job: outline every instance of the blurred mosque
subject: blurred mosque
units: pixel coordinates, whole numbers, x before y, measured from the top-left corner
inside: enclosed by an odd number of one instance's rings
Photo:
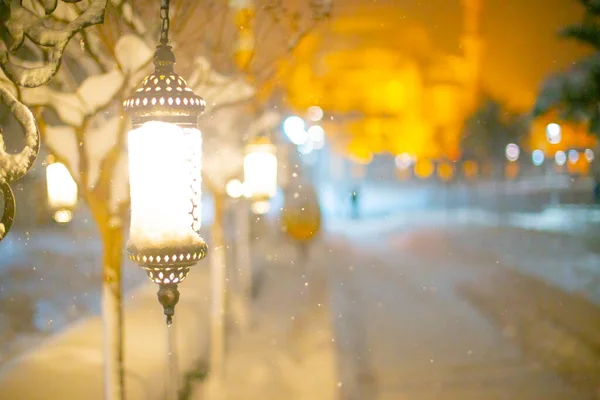
[[[482,0],[461,0],[463,23],[458,46],[460,54],[443,54],[435,49],[425,28],[408,22],[401,8],[391,3],[380,5],[371,4],[339,9],[331,20],[305,38],[295,53],[295,64],[288,67],[286,101],[296,110],[303,111],[316,104],[324,110],[327,117],[323,123],[333,150],[348,155],[357,162],[368,163],[374,154],[383,153],[397,154],[406,153],[421,158],[446,158],[453,160],[460,156],[459,148],[464,119],[477,107],[480,90],[480,69],[484,44],[480,34]]]

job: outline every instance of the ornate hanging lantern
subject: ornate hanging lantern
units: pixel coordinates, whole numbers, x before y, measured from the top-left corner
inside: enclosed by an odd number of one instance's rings
[[[161,40],[154,56],[155,71],[146,78],[133,96],[124,102],[125,111],[132,117],[132,128],[128,136],[128,144],[131,202],[131,220],[129,240],[127,246],[128,257],[145,269],[150,279],[159,285],[158,297],[170,325],[179,294],[177,287],[188,275],[190,267],[205,257],[207,250],[207,245],[200,235],[201,211],[201,160],[202,138],[201,133],[197,128],[197,120],[205,108],[204,100],[187,87],[186,81],[174,72],[175,57],[168,43],[169,15],[169,0],[161,0]]]
[[[77,203],[78,197],[78,188],[76,183],[73,179],[66,166],[59,162],[55,162],[51,159],[46,168],[47,188],[48,204],[53,213],[53,217],[56,222],[64,224],[70,222],[72,218],[72,213]]]
[[[248,143],[245,148],[244,167],[244,184],[248,190],[252,201],[252,210],[258,214],[265,214],[269,209],[269,200],[276,195],[277,189],[277,166],[276,147],[267,136],[259,136]]]

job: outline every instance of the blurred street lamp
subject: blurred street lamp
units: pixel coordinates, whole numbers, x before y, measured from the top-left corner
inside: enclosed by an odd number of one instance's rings
[[[547,139],[550,144],[557,144],[561,141],[562,135],[562,129],[560,125],[556,123],[551,123],[547,125],[546,130],[546,135]]]
[[[555,156],[555,160],[556,164],[560,166],[564,165],[567,160],[567,157],[564,151],[560,150],[556,152]]]
[[[159,285],[158,298],[167,317],[167,324],[171,324],[175,306],[179,298],[177,285],[185,279],[191,267],[206,256],[207,245],[200,235],[201,211],[201,158],[202,136],[197,127],[197,120],[204,110],[206,102],[188,88],[185,80],[174,72],[175,57],[168,43],[169,17],[168,12],[169,0],[162,0],[161,5],[161,39],[154,56],[155,71],[146,78],[133,96],[124,102],[125,111],[131,116],[133,129],[129,132],[128,141],[131,205],[131,220],[129,240],[127,246],[129,258],[145,269],[150,279]]]
[[[308,134],[306,130],[305,122],[301,118],[297,116],[290,116],[285,119],[283,124],[283,128],[284,132],[293,144],[300,145],[304,144],[309,140]]]
[[[316,122],[322,120],[324,114],[322,109],[318,106],[312,106],[308,108],[308,117],[311,121]]]
[[[65,165],[59,162],[52,162],[51,160],[46,169],[48,204],[53,213],[53,217],[55,221],[62,224],[72,221],[72,213],[77,203],[78,197],[78,190],[77,185]]]
[[[568,159],[571,164],[576,164],[579,159],[579,152],[576,150],[572,149],[568,151]]]
[[[511,162],[518,160],[520,153],[520,151],[519,146],[513,143],[511,143],[506,146],[505,153],[507,160]]]
[[[307,132],[308,136],[313,148],[318,150],[322,148],[324,144],[325,140],[325,131],[320,125],[314,125],[309,128]]]
[[[544,154],[541,150],[537,149],[532,152],[532,161],[535,166],[539,166],[543,163],[545,158]]]
[[[263,214],[269,211],[269,200],[276,195],[277,189],[277,166],[276,147],[267,136],[259,136],[248,143],[245,148],[244,165],[244,185],[249,192],[250,198],[252,202],[252,211],[258,214]]]
[[[397,168],[401,170],[405,170],[409,168],[413,163],[413,158],[407,153],[403,153],[398,155],[395,157],[395,163]]]

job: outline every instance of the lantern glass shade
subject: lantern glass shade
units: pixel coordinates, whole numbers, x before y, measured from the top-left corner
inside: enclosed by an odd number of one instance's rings
[[[59,162],[55,162],[48,165],[46,169],[47,187],[48,204],[50,208],[54,213],[54,219],[60,223],[68,223],[72,218],[72,209],[76,206],[78,197],[78,190],[77,185],[65,165]]]
[[[247,145],[244,160],[244,176],[246,188],[249,192],[251,199],[259,201],[267,200],[275,196],[277,191],[277,166],[276,147],[266,138],[261,139]]]
[[[193,127],[157,121],[148,121],[129,132],[128,143],[131,203],[131,220],[128,250],[130,257],[142,265],[150,268],[154,265],[191,265],[204,257],[206,246],[199,234],[201,221],[201,157],[202,139],[201,132]]]

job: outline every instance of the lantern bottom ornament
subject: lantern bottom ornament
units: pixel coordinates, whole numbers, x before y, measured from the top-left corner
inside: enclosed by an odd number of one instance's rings
[[[193,247],[187,246],[183,249],[172,248],[156,249],[139,249],[134,246],[129,245],[127,250],[129,258],[134,262],[141,266],[146,272],[151,281],[159,285],[159,289],[157,293],[158,299],[163,308],[167,320],[167,324],[171,325],[175,306],[179,299],[178,284],[182,282],[187,276],[191,267],[204,258],[207,253],[207,245],[200,237],[199,240]]]

